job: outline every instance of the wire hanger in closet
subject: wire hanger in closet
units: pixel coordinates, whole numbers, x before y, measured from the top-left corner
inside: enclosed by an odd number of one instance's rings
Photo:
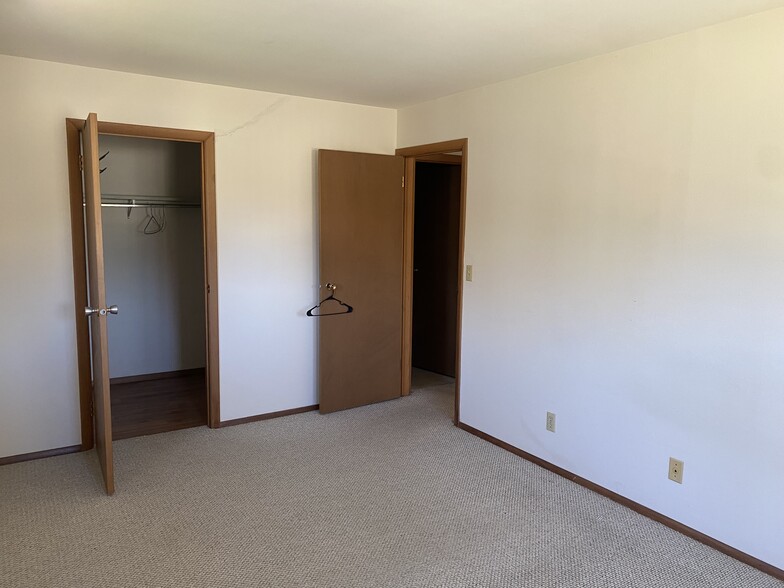
[[[327,283],[325,287],[330,291],[330,295],[316,305],[309,309],[306,313],[307,316],[316,317],[353,313],[353,307],[336,298],[334,295],[337,287],[331,283]],[[321,313],[323,312],[314,313],[313,311],[321,308],[321,306],[331,300],[337,303],[346,309],[337,312],[333,312]]]
[[[155,207],[148,207],[147,212],[149,218],[143,229],[143,233],[146,235],[151,235],[159,233],[165,230],[167,222],[166,221],[166,213],[165,208],[160,207],[160,212],[156,216]]]

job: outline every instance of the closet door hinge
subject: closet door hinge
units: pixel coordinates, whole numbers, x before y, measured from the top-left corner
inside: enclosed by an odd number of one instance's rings
[[[405,188],[405,176],[402,177],[401,187],[404,188]]]
[[[84,169],[83,164],[84,166],[83,159],[83,155],[80,154],[79,157],[79,167],[80,171],[83,171]]]
[[[210,286],[208,283],[206,290],[207,290],[207,294],[210,294],[211,290]]]

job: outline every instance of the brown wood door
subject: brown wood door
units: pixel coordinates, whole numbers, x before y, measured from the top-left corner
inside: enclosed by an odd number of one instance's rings
[[[105,287],[99,158],[98,145],[98,123],[96,114],[92,113],[86,119],[82,134],[83,178],[85,194],[85,225],[89,282],[88,286],[90,307],[94,311],[89,318],[90,323],[93,390],[93,407],[96,449],[103,474],[106,492],[110,495],[114,493],[114,483],[108,348],[107,323],[108,317]]]
[[[461,165],[416,162],[415,177],[414,258],[412,340],[412,366],[453,377],[455,376],[458,282],[460,278],[459,245]]]
[[[354,308],[353,313],[319,317],[319,403],[321,412],[326,413],[392,399],[401,396],[403,240],[403,189],[404,157],[320,150],[318,159],[319,171],[320,247],[320,284],[332,283],[336,286],[335,297]],[[339,305],[329,301],[320,311],[327,313],[342,310]],[[330,293],[322,286],[320,296],[324,298]]]

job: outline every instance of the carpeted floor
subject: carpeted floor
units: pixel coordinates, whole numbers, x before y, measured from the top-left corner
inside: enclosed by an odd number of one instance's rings
[[[325,416],[311,413],[217,430],[198,428],[115,442],[117,493],[112,499],[102,494],[95,457],[90,452],[0,467],[0,586],[19,588],[118,588],[329,587],[342,588],[409,587],[783,588],[784,584],[454,427],[451,423],[452,387],[432,384],[404,399]]]

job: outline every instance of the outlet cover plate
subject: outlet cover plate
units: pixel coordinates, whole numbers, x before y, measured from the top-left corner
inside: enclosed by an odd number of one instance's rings
[[[668,475],[669,479],[682,485],[683,480],[683,476],[684,462],[675,458],[670,457],[669,462],[669,473]]]
[[[547,412],[546,425],[546,429],[551,432],[555,433],[556,421],[556,417],[555,413]]]

